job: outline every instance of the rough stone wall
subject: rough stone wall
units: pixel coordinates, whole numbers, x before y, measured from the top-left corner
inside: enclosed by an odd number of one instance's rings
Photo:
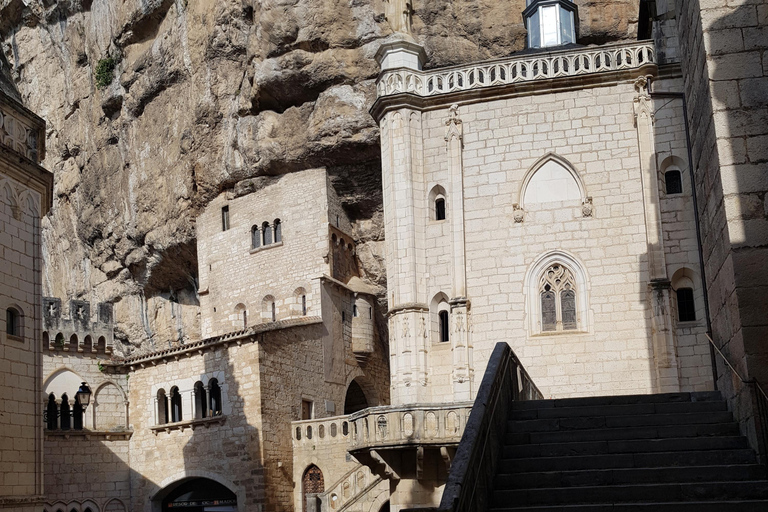
[[[195,337],[198,327],[194,312],[183,308],[195,305],[196,252],[193,218],[212,198],[244,179],[326,165],[336,177],[353,184],[344,200],[345,209],[355,212],[356,236],[365,241],[364,272],[381,277],[382,248],[377,242],[381,204],[368,190],[377,173],[355,174],[362,169],[378,169],[378,130],[367,111],[373,99],[373,80],[378,72],[373,56],[381,41],[392,33],[379,0],[349,3],[312,0],[193,2],[179,0],[107,2],[1,0],[0,5],[0,84],[49,121],[47,167],[56,173],[54,211],[45,224],[45,295],[115,302],[119,338],[129,350],[149,341]],[[425,44],[433,67],[498,57],[523,48],[522,0],[465,2],[415,1],[415,36]],[[582,3],[581,31],[587,43],[634,39],[638,0],[592,0]],[[96,68],[109,57],[115,60],[115,71],[103,74],[109,86],[98,88]],[[180,318],[172,309],[184,309]]]
[[[676,4],[690,125],[695,128],[692,133],[693,166],[702,227],[706,277],[708,285],[713,337],[742,377],[768,382],[768,366],[764,347],[768,329],[764,306],[768,280],[765,262],[768,255],[768,205],[765,195],[767,190],[768,104],[765,94],[768,89],[768,72],[766,66],[768,7],[765,2],[693,0]],[[735,413],[749,434],[753,434],[751,396],[739,380],[719,361],[719,386],[729,399]]]

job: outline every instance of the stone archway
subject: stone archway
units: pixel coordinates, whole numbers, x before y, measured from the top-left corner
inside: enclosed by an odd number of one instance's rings
[[[162,512],[237,512],[237,497],[234,492],[219,482],[205,478],[188,478],[172,483],[158,494]]]
[[[362,388],[355,379],[349,385],[345,398],[344,409],[344,415],[355,413],[370,406],[368,400]]]

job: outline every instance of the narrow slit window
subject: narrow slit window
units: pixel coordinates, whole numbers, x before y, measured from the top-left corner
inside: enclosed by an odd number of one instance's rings
[[[577,328],[576,311],[576,300],[575,293],[572,289],[568,289],[561,292],[561,302],[562,314],[563,330],[573,330]]]
[[[689,288],[678,288],[676,292],[678,309],[678,320],[682,322],[695,321],[696,317],[695,306],[693,294],[693,289]]]
[[[230,228],[229,207],[230,206],[225,206],[221,208],[222,226],[222,231],[226,231]]]
[[[301,299],[302,307],[302,315],[305,316],[307,315],[307,306],[306,295],[302,295]]]
[[[261,243],[261,234],[258,226],[254,225],[251,229],[251,237],[252,249],[260,248]]]
[[[21,336],[20,315],[16,309],[12,308],[8,308],[6,311],[6,334],[14,336]]]
[[[282,241],[282,228],[281,221],[277,218],[274,222],[274,243],[278,243]]]
[[[209,381],[209,410],[210,416],[220,416],[222,413],[222,404],[221,389],[218,383],[218,380],[214,378]]]
[[[276,320],[276,306],[275,302],[272,302],[271,305],[271,318],[272,322],[275,322]]]
[[[263,240],[263,244],[264,246],[272,244],[272,229],[268,222],[264,222],[262,225]]]
[[[357,305],[353,305],[353,317],[358,317],[358,310]]]
[[[438,198],[435,202],[435,217],[438,221],[446,219],[446,207],[444,198]]]
[[[669,196],[669,194],[678,194],[683,193],[681,172],[678,170],[670,170],[665,173],[665,178],[666,192]]]
[[[440,342],[448,342],[450,333],[449,326],[449,315],[448,311],[439,311],[439,338]]]
[[[171,388],[171,422],[177,422],[182,421],[182,401],[180,393],[178,387]]]

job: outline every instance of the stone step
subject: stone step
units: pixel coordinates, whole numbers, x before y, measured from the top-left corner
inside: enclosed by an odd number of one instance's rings
[[[514,473],[567,470],[668,467],[673,466],[697,466],[743,464],[754,464],[756,460],[754,452],[750,449],[731,449],[723,450],[687,451],[589,455],[562,457],[502,458],[497,473]]]
[[[551,457],[627,453],[641,453],[687,451],[722,450],[740,448],[747,448],[747,440],[741,436],[714,436],[712,437],[700,437],[626,440],[594,441],[520,445],[504,446],[503,451],[503,458]]]
[[[657,413],[651,414],[636,414],[617,416],[598,416],[521,420],[510,420],[507,425],[507,432],[536,432],[553,431],[576,430],[649,426],[686,425],[697,424],[725,423],[733,421],[731,413],[726,411],[718,411],[714,412],[679,413],[661,414]]]
[[[760,500],[735,500],[731,501],[691,502],[681,502],[661,503],[657,502],[639,503],[589,504],[545,506],[497,507],[490,508],[490,512],[606,512],[766,512],[768,508],[768,501]]]
[[[660,426],[646,426],[638,427],[559,431],[545,432],[510,432],[505,435],[505,445],[530,444],[538,444],[603,440],[640,439],[652,439],[656,438],[712,436],[725,435],[739,435],[738,425],[734,422],[721,423],[684,425]]]
[[[727,411],[727,404],[723,401],[700,401],[702,402],[658,403],[650,403],[564,407],[523,409],[513,411],[512,418],[518,420],[589,417],[638,415],[705,412],[720,411]]]
[[[768,481],[745,481],[680,483],[573,487],[547,488],[512,490],[498,490],[493,492],[493,505],[504,506],[510,504],[533,505],[555,505],[583,503],[587,504],[625,502],[661,502],[723,500],[768,500]]]
[[[537,472],[509,474],[498,474],[494,481],[494,489],[514,489],[608,485],[682,482],[741,481],[766,479],[766,471],[764,466],[756,464],[724,465],[656,468],[607,469],[587,470]]]
[[[547,400],[516,401],[512,403],[512,411],[535,409],[546,409],[564,407],[573,407],[611,405],[646,404],[651,403],[680,403],[710,401],[722,401],[722,395],[716,391],[703,392],[654,394],[609,396],[595,397],[587,397]]]

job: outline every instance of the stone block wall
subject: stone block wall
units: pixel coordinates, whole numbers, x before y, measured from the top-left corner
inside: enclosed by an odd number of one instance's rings
[[[708,285],[713,339],[722,349],[743,379],[756,378],[763,383],[768,382],[768,354],[764,340],[768,337],[768,318],[765,314],[765,297],[768,290],[768,273],[765,262],[768,257],[768,163],[768,97],[768,66],[766,59],[768,44],[768,6],[764,1],[736,0],[721,2],[710,0],[692,0],[676,4],[682,58],[681,62],[692,135],[693,167],[702,228],[706,278]],[[753,403],[747,388],[719,361],[719,384],[748,434],[754,439]]]
[[[25,506],[24,499],[33,500],[42,493],[41,416],[38,409],[41,377],[39,329],[41,290],[40,216],[44,208],[41,191],[35,190],[33,180],[24,178],[29,164],[19,165],[19,157],[11,158],[0,146],[0,395],[5,397],[0,406],[0,429],[3,433],[0,444],[0,498],[4,500],[0,508]],[[16,317],[16,328],[6,326],[7,310],[13,311]]]

